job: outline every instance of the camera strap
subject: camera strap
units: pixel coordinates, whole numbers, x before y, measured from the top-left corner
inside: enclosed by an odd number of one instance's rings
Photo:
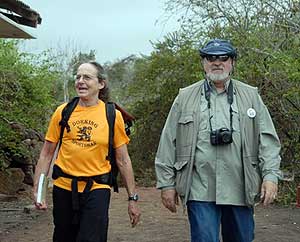
[[[232,104],[233,102],[233,85],[231,79],[230,82],[228,86],[227,93],[227,100],[230,106],[229,110],[230,116],[230,128],[232,132],[233,130],[232,124],[233,114]],[[207,80],[205,80],[204,85],[205,98],[207,101],[207,105],[209,113],[209,121],[210,129],[212,132],[212,127],[211,120],[212,116],[210,115],[211,101],[210,103],[211,92],[211,88]]]
[[[232,133],[233,131],[232,123],[233,121],[233,111],[232,107],[233,99],[233,86],[232,81],[231,79],[228,87],[227,99],[230,106],[229,110],[230,114],[230,127]]]

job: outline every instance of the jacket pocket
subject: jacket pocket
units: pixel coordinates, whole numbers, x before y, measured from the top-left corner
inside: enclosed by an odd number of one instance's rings
[[[261,188],[262,180],[260,169],[259,167],[257,158],[253,157],[245,157],[243,158],[244,162],[244,166],[245,186],[245,193],[246,203],[248,206],[252,206],[260,200],[260,192]]]
[[[194,130],[194,119],[192,114],[184,114],[186,115],[181,115],[181,116],[178,121],[176,136],[176,152],[177,156],[184,157],[182,156],[187,156],[191,155],[191,147],[193,142]]]
[[[182,159],[178,159],[176,163],[174,164],[175,172],[175,187],[177,192],[179,196],[184,196],[185,194],[186,187],[187,183],[188,169],[188,164],[190,157],[179,157]]]

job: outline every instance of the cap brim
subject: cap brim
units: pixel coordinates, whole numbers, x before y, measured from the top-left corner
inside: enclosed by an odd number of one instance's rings
[[[228,55],[232,54],[232,50],[227,48],[223,48],[217,47],[219,48],[210,48],[206,50],[202,50],[200,51],[201,55]]]

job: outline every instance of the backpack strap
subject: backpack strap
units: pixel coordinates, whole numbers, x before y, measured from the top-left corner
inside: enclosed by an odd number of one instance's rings
[[[135,117],[133,116],[120,106],[116,103],[115,104],[115,108],[121,112],[125,125],[125,130],[127,135],[129,136],[131,132],[130,131],[131,126],[133,125],[133,121],[135,120]]]
[[[115,104],[111,102],[107,102],[106,104],[105,102],[106,110],[106,117],[108,122],[109,128],[109,140],[108,145],[109,143],[108,150],[108,154],[106,158],[106,159],[110,161],[112,176],[112,185],[114,189],[114,192],[118,192],[118,186],[117,182],[118,168],[116,162],[115,156],[115,152],[113,147],[114,133],[114,126],[115,122],[116,112]]]
[[[79,97],[75,97],[70,101],[69,101],[62,111],[62,117],[60,122],[59,123],[59,124],[61,127],[59,141],[59,148],[61,147],[64,130],[66,128],[68,133],[69,131],[70,133],[70,127],[68,123],[68,121],[72,113],[77,105],[79,101]]]

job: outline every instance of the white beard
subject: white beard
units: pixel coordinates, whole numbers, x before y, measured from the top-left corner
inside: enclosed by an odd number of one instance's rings
[[[226,81],[230,75],[230,73],[229,72],[225,72],[221,74],[208,73],[206,74],[206,78],[210,81],[214,82],[217,81]]]

